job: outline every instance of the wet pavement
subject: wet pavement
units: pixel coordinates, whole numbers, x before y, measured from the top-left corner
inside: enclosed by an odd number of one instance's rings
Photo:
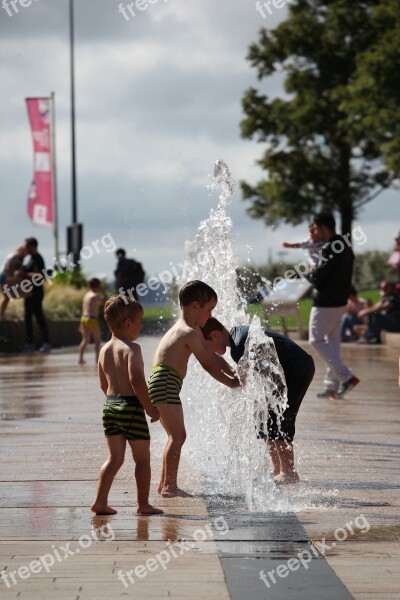
[[[87,356],[88,364],[78,368],[76,352],[57,352],[47,355],[0,357],[1,476],[0,517],[1,594],[4,598],[61,599],[117,598],[131,594],[136,598],[181,598],[221,600],[295,598],[386,600],[400,598],[400,526],[399,521],[400,395],[397,385],[398,354],[393,348],[345,346],[343,352],[347,362],[363,382],[342,401],[317,400],[315,394],[322,386],[323,366],[317,360],[317,374],[299,414],[297,429],[297,458],[303,482],[296,496],[296,513],[249,514],[240,506],[220,504],[217,499],[204,496],[194,467],[183,450],[181,480],[185,487],[195,490],[195,498],[158,500],[156,490],[165,435],[158,423],[152,427],[152,477],[151,500],[165,509],[166,517],[136,517],[133,513],[133,469],[129,454],[111,490],[110,502],[119,512],[114,517],[95,517],[88,508],[93,501],[99,469],[106,455],[101,425],[102,394],[98,387],[92,353]],[[144,337],[141,341],[147,373],[158,338]],[[307,499],[302,510],[301,496]]]

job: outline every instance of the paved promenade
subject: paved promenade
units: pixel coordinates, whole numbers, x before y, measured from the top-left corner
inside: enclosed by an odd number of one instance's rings
[[[136,517],[133,513],[133,465],[129,455],[111,491],[110,503],[120,511],[113,517],[94,517],[89,509],[94,496],[99,468],[105,458],[105,445],[100,423],[102,395],[98,388],[94,365],[76,366],[76,353],[58,351],[46,356],[0,358],[1,471],[0,520],[1,598],[80,600],[127,597],[142,598],[181,598],[218,600],[299,599],[337,600],[353,598],[361,600],[400,600],[400,521],[399,517],[400,463],[400,394],[397,385],[398,351],[390,348],[345,346],[343,356],[363,382],[345,400],[317,400],[315,394],[322,386],[323,367],[317,360],[317,374],[299,414],[297,433],[297,454],[303,482],[295,495],[298,503],[313,507],[294,513],[249,514],[239,508],[222,508],[200,494],[192,499],[160,500],[155,493],[159,474],[159,457],[166,438],[160,426],[154,427],[152,444],[153,466],[151,500],[167,512],[164,517]],[[181,482],[201,493],[194,465],[189,464],[183,452]],[[147,373],[157,339],[141,338]],[[259,579],[263,569],[266,582]]]

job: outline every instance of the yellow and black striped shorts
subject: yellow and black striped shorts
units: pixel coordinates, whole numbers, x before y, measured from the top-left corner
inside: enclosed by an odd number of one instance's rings
[[[161,403],[174,404],[181,404],[180,396],[179,396],[182,386],[183,380],[177,371],[167,365],[161,364],[157,364],[153,366],[151,375],[148,384],[148,389],[151,400],[153,404]]]
[[[135,441],[140,440],[150,440],[149,430],[143,407],[136,396],[108,396],[103,407],[103,424],[104,432],[106,437],[122,434],[129,440]]]

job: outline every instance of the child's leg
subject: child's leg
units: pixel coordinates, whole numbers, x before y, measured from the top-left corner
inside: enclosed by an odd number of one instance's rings
[[[161,482],[162,486],[161,495],[164,497],[170,497],[181,496],[186,497],[191,495],[178,488],[177,479],[181,450],[183,443],[185,442],[186,436],[182,406],[178,404],[157,403],[157,407],[161,415],[160,419],[161,423],[168,435],[168,440],[164,451],[163,468],[163,473]]]
[[[100,329],[99,329],[92,332],[92,335],[95,346],[95,357],[96,365],[98,362],[100,349],[101,337],[101,333]]]
[[[79,346],[78,352],[79,354],[79,359],[78,363],[80,364],[84,364],[85,362],[83,358],[83,355],[86,348],[90,340],[90,331],[85,328],[83,328],[82,333],[82,340]]]
[[[275,476],[279,475],[281,471],[281,465],[278,451],[276,447],[276,441],[274,440],[270,440],[266,438],[263,438],[267,441],[271,460],[272,462],[273,467],[273,471],[272,475]]]
[[[126,437],[122,434],[106,437],[109,451],[109,455],[106,461],[101,468],[97,490],[96,498],[90,509],[97,514],[115,514],[117,511],[108,506],[108,495],[114,479],[124,460],[126,445]]]
[[[137,488],[137,509],[136,513],[140,515],[160,514],[164,513],[161,509],[157,509],[148,503],[151,477],[150,454],[150,440],[127,440],[132,450],[133,459],[135,463],[135,476]]]
[[[299,481],[299,476],[295,468],[293,443],[283,440],[274,440],[275,449],[279,456],[280,466],[281,473],[275,477],[274,480],[278,485],[283,485],[291,483],[295,483]]]

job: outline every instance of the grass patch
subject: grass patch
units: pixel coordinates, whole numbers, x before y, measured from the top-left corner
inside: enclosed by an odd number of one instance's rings
[[[172,320],[178,316],[176,309],[170,306],[166,306],[162,307],[144,307],[143,323],[153,323],[161,321],[167,321]]]

